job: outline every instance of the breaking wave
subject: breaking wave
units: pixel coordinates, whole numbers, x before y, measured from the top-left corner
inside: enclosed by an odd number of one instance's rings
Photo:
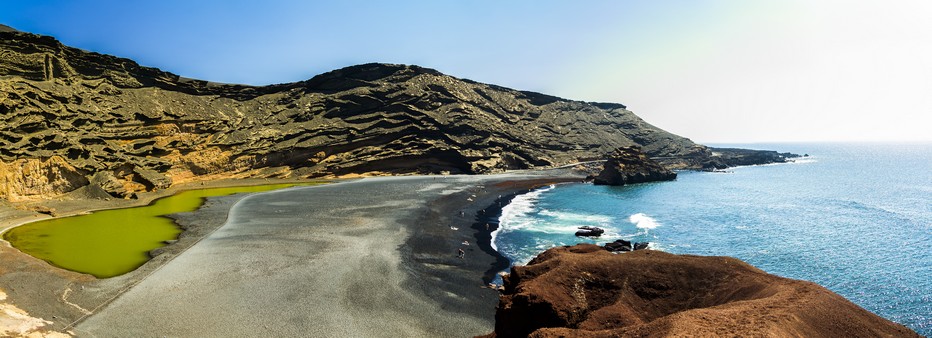
[[[638,228],[647,230],[654,229],[661,225],[654,219],[650,217],[643,213],[637,213],[629,216],[629,221],[633,224]]]

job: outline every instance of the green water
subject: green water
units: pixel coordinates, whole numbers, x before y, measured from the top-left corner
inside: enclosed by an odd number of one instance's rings
[[[186,191],[158,200],[147,206],[99,211],[84,215],[51,219],[27,224],[12,229],[5,233],[3,238],[21,251],[65,269],[90,274],[100,278],[117,276],[134,270],[149,260],[148,251],[167,245],[163,241],[176,239],[181,232],[173,220],[164,216],[175,213],[193,211],[201,207],[205,197],[229,195],[239,193],[267,191],[295,186],[297,184],[276,184],[269,185],[203,189]]]

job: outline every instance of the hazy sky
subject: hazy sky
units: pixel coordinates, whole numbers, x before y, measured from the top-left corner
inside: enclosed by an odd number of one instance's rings
[[[622,102],[650,123],[700,142],[836,141],[932,141],[932,0],[781,0],[507,1],[452,0],[408,1],[113,1],[18,1],[0,0],[0,22],[21,30],[54,36],[70,46],[125,57],[187,77],[230,83],[265,84],[297,81],[340,67],[367,62],[418,64],[458,77],[586,101]]]

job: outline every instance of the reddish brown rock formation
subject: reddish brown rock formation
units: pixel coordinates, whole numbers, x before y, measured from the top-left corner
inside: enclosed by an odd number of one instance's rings
[[[553,248],[541,254],[526,266],[513,268],[511,274],[505,278],[505,287],[496,315],[496,330],[488,337],[525,337],[734,336],[875,337],[884,336],[919,337],[916,333],[901,325],[888,321],[813,283],[773,276],[735,258],[675,255],[657,251],[646,250],[614,255],[595,245],[582,244],[577,246]]]

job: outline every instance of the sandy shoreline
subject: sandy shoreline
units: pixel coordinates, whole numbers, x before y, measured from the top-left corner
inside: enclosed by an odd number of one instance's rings
[[[488,249],[476,244],[489,236],[479,218],[483,209],[494,204],[499,195],[506,195],[544,184],[580,179],[577,174],[561,171],[540,176],[520,174],[484,176],[392,178],[364,180],[369,181],[413,180],[423,185],[424,191],[386,191],[387,195],[356,193],[373,199],[391,201],[406,200],[407,205],[382,206],[386,210],[407,210],[388,218],[371,217],[385,210],[359,210],[354,224],[369,223],[343,237],[323,239],[326,248],[356,248],[345,252],[331,250],[316,251],[313,259],[332,269],[343,269],[343,277],[360,273],[360,280],[372,275],[366,270],[387,271],[395,298],[431,311],[410,314],[402,321],[396,313],[405,313],[404,308],[382,313],[384,322],[396,322],[425,336],[457,336],[486,333],[491,329],[497,293],[486,288],[482,277],[501,263],[500,258],[488,253]],[[109,319],[120,323],[133,320],[120,316],[127,310],[152,305],[134,302],[133,297],[145,301],[174,278],[191,274],[193,270],[200,270],[196,252],[211,245],[197,242],[208,242],[228,227],[210,233],[225,223],[234,206],[243,196],[211,197],[199,211],[172,216],[184,227],[190,230],[182,234],[177,247],[171,246],[143,267],[129,274],[102,280],[55,268],[6,246],[0,248],[4,258],[0,268],[0,288],[10,295],[7,301],[27,311],[31,316],[48,321],[46,328],[57,331],[71,330],[79,335],[116,336],[127,334],[158,335],[157,332],[175,335],[159,327],[164,320],[116,330]],[[278,327],[313,328],[322,334],[349,335],[366,333],[362,331],[339,331],[347,324],[338,319],[363,316],[369,324],[355,324],[359,328],[386,328],[368,310],[343,303],[326,307],[344,309],[343,317],[333,317],[333,310],[318,314],[329,321],[299,324],[279,323]],[[366,290],[384,288],[383,278],[376,278],[379,283],[363,286],[334,279],[315,279],[313,289],[356,295],[363,300],[372,295]],[[236,253],[239,262],[206,274],[200,278],[208,280],[219,275],[227,276],[244,261],[243,255]],[[265,289],[269,284],[260,278],[260,284],[240,284],[225,290]],[[230,334],[274,332],[247,325],[247,331],[226,331]],[[279,307],[284,311],[294,308],[286,299],[263,307]],[[443,324],[443,318],[427,319],[441,312],[456,321]],[[308,276],[295,276],[286,285],[309,281]],[[340,230],[348,218],[341,216],[331,227]],[[455,252],[461,246],[466,252],[466,259],[456,259]],[[169,313],[179,305],[164,300],[164,308]],[[277,243],[268,243],[267,251],[274,252],[282,247]],[[215,301],[222,302],[236,295],[218,296]],[[182,326],[211,327],[200,322]],[[345,264],[356,254],[358,264]],[[276,323],[277,315],[260,322]],[[158,316],[150,309],[140,315]],[[233,283],[237,278],[226,277],[220,280]],[[347,190],[336,185],[331,190],[338,192]],[[307,294],[303,292],[292,292],[293,297]],[[325,237],[316,231],[314,240]],[[189,330],[177,334],[197,334]],[[362,291],[348,292],[353,286]],[[321,299],[333,296],[319,293]],[[12,219],[4,217],[2,221],[10,223]],[[184,266],[186,260],[196,265]],[[197,319],[198,313],[188,314]],[[325,252],[340,253],[328,256]],[[472,245],[461,245],[466,240]]]

